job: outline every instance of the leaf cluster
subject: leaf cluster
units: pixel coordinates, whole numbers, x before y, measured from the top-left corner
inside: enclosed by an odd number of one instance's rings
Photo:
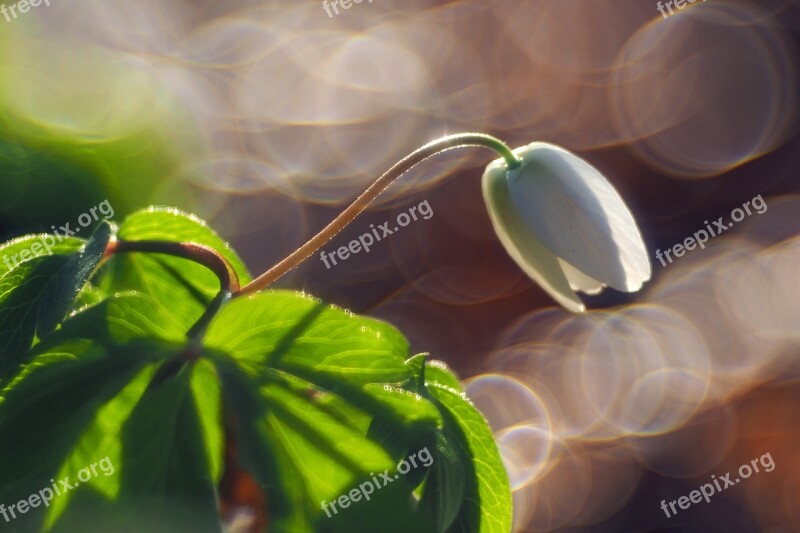
[[[222,505],[221,483],[230,470],[240,470],[257,483],[265,502],[256,511],[267,530],[281,532],[326,531],[439,531],[505,533],[511,529],[511,502],[508,481],[490,430],[448,367],[423,355],[411,357],[407,340],[391,325],[331,306],[302,293],[273,289],[224,303],[200,335],[186,335],[219,294],[219,280],[204,266],[182,258],[156,254],[130,253],[107,256],[108,244],[116,239],[200,243],[226,257],[243,284],[250,280],[246,267],[229,245],[200,219],[171,208],[150,208],[133,214],[118,226],[103,222],[87,241],[70,238],[53,247],[51,255],[35,254],[0,276],[0,502],[7,507],[67,478],[73,488],[1,525],[11,531],[221,531],[230,511]],[[326,513],[323,502],[334,502],[383,472],[393,479],[370,497]],[[0,255],[17,255],[42,237],[31,234],[0,246]],[[405,458],[426,449],[433,461],[401,473],[397,468]],[[78,483],[77,473],[102,459],[115,467]]]

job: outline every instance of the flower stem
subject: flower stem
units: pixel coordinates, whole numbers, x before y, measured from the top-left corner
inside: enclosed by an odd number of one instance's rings
[[[226,258],[210,247],[199,244],[187,242],[152,241],[134,241],[116,240],[109,243],[104,256],[108,257],[117,253],[142,252],[157,253],[179,257],[193,261],[210,269],[220,279],[220,290],[234,293],[239,290],[240,285],[238,276]]]
[[[157,253],[179,257],[193,261],[208,268],[220,279],[220,290],[201,316],[186,334],[195,344],[200,342],[200,339],[213,318],[222,306],[240,287],[238,276],[229,261],[214,249],[204,245],[187,242],[111,240],[108,245],[104,257],[108,258],[117,253],[142,252]],[[195,353],[193,349],[186,353]]]
[[[469,146],[481,146],[492,149],[505,159],[509,169],[517,168],[521,163],[506,144],[494,137],[480,133],[465,133],[446,136],[431,142],[419,148],[398,162],[378,178],[337,217],[316,235],[288,256],[248,284],[233,293],[233,297],[252,294],[268,286],[301,263],[348,225],[383,191],[393,182],[414,166],[432,156],[447,150]]]

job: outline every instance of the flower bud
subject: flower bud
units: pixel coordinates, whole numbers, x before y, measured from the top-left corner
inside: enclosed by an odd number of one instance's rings
[[[579,312],[586,309],[574,291],[595,294],[607,286],[626,292],[635,292],[651,277],[651,266],[640,231],[627,206],[609,181],[595,168],[575,154],[551,144],[536,142],[513,151],[522,164],[510,170],[502,158],[489,164],[483,176],[483,193],[494,228],[508,253],[523,270],[568,310]]]

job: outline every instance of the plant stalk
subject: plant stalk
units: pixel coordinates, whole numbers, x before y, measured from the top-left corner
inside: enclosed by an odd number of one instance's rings
[[[469,146],[481,146],[492,149],[505,159],[509,169],[517,168],[521,163],[508,146],[500,140],[487,134],[477,133],[465,133],[446,136],[429,143],[416,150],[398,162],[377,179],[338,216],[317,234],[295,251],[245,286],[233,293],[232,298],[255,293],[267,287],[305,260],[348,225],[365,209],[393,182],[413,167],[428,158],[446,150]]]
[[[198,263],[210,269],[218,278],[220,282],[220,290],[199,318],[186,334],[194,342],[187,352],[190,358],[196,358],[199,351],[196,346],[213,318],[225,302],[229,300],[232,294],[239,290],[240,284],[237,274],[227,259],[212,248],[200,244],[185,242],[151,241],[135,241],[111,240],[107,246],[104,257],[109,257],[117,253],[142,252],[157,253],[179,257]]]
[[[184,258],[200,264],[211,270],[220,279],[220,291],[235,293],[240,289],[240,283],[237,274],[227,259],[212,248],[204,245],[187,242],[149,241],[135,241],[116,240],[109,242],[105,254],[105,258],[118,253],[141,252],[157,253]]]

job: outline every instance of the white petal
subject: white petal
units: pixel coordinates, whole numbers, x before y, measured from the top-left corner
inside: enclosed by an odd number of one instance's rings
[[[571,265],[562,259],[559,258],[559,262],[562,268],[571,288],[576,291],[580,291],[586,294],[594,295],[600,293],[606,286],[606,285],[588,276]]]
[[[494,229],[507,252],[527,275],[537,283],[559,303],[569,310],[575,312],[584,312],[585,306],[570,287],[557,257],[537,240],[520,217],[510,199],[507,185],[505,164],[502,159],[492,162],[487,168],[482,179],[483,193]]]
[[[523,162],[522,166],[507,173],[511,197],[521,216],[543,245],[587,276],[622,291],[634,292],[651,277],[651,267],[641,234],[628,208],[615,189],[598,170],[576,155],[554,145],[536,142],[515,151]]]

